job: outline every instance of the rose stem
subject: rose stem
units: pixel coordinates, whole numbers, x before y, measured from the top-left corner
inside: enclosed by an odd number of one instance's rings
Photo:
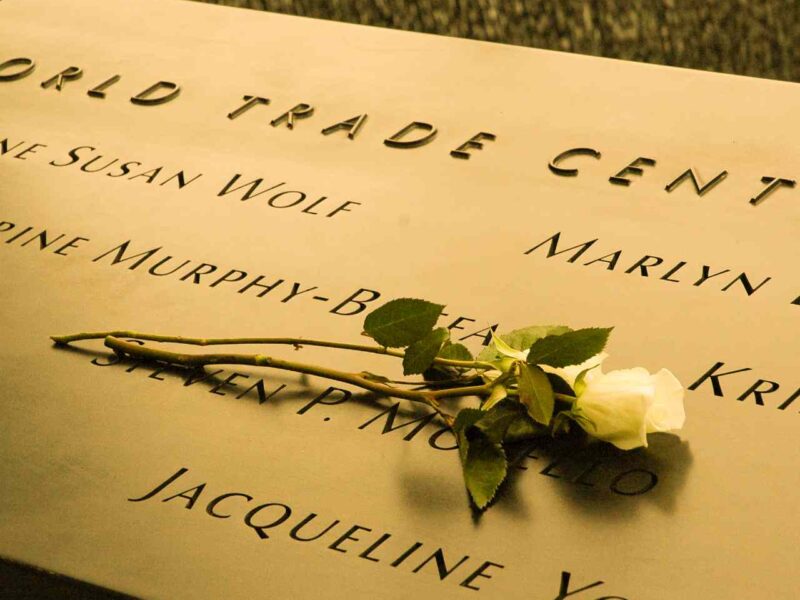
[[[204,354],[192,354],[178,353],[134,344],[110,335],[105,338],[105,345],[119,354],[189,367],[200,367],[212,364],[238,364],[268,367],[323,377],[332,380],[350,384],[383,396],[389,396],[427,404],[431,407],[444,419],[448,426],[452,427],[454,420],[452,416],[442,411],[439,405],[439,399],[474,395],[483,396],[490,392],[491,384],[468,386],[431,391],[417,391],[398,388],[366,378],[360,374],[346,372],[328,368],[275,358],[260,354],[234,354],[230,353]]]
[[[107,337],[124,338],[162,342],[187,344],[200,346],[221,345],[250,344],[309,346],[315,346],[357,351],[403,358],[404,351],[378,346],[371,346],[292,337],[212,338],[195,338],[179,336],[169,336],[124,330],[102,332],[89,332],[63,336],[52,336],[51,339],[58,344],[68,344],[75,341],[98,339],[106,339]],[[433,360],[436,365],[462,368],[487,370],[497,368],[488,362],[478,361],[467,361],[441,358],[437,357]]]

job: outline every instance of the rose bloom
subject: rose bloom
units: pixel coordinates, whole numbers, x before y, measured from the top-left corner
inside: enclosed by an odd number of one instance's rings
[[[597,367],[588,372],[585,379],[586,387],[574,403],[573,410],[590,423],[580,419],[579,424],[593,437],[609,442],[621,449],[626,450],[648,445],[646,434],[680,429],[686,420],[683,402],[684,390],[681,384],[670,371],[663,369],[652,375],[646,369],[639,367],[602,373],[601,368]]]

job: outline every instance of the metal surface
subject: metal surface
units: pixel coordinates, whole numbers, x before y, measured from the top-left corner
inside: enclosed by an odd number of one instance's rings
[[[799,190],[784,183],[759,196],[769,182],[796,180],[799,88],[793,85],[163,0],[103,1],[6,0],[0,4],[1,62],[27,56],[37,63],[32,74],[0,84],[0,275],[0,420],[0,555],[136,596],[159,598],[555,598],[567,571],[569,592],[602,581],[570,598],[793,598],[798,536],[797,361]],[[478,519],[470,512],[451,440],[433,423],[383,432],[391,412],[335,392],[312,405],[328,384],[250,369],[211,370],[208,378],[145,365],[114,364],[99,342],[68,351],[51,346],[48,335],[109,328],[204,336],[263,335],[310,336],[357,342],[365,307],[404,295],[447,303],[447,324],[475,351],[493,323],[506,330],[532,323],[615,326],[608,368],[667,366],[695,390],[687,393],[688,422],[680,437],[656,436],[649,449],[622,456],[600,450],[556,463],[553,448],[537,448],[493,507]],[[304,347],[305,360],[385,373],[395,363]],[[391,148],[383,143],[414,121],[434,126],[437,136],[417,147]],[[138,106],[130,100],[162,80],[180,86],[180,95],[158,105]],[[290,128],[269,123],[302,102],[314,108]],[[74,64],[85,76],[44,90],[40,84]],[[321,130],[368,113],[354,140],[345,126],[327,136]],[[87,92],[118,74],[101,99]],[[699,190],[724,170],[730,174],[700,197]],[[405,407],[393,425],[422,415]],[[237,113],[243,98],[269,98]],[[480,131],[483,147],[463,146]],[[718,364],[719,381],[701,378]],[[443,580],[436,555],[452,570]],[[139,258],[111,264],[123,252]],[[459,147],[470,160],[450,156]]]

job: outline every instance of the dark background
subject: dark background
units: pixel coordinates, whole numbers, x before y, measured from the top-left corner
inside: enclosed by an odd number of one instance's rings
[[[800,0],[401,0],[199,0],[217,4],[267,10],[281,13],[528,46],[668,65],[800,82]]]
[[[584,0],[198,0],[211,3],[273,11],[281,13],[512,44],[675,66],[800,82],[800,0]],[[13,562],[0,560],[0,598],[30,599],[121,600],[125,596]]]

